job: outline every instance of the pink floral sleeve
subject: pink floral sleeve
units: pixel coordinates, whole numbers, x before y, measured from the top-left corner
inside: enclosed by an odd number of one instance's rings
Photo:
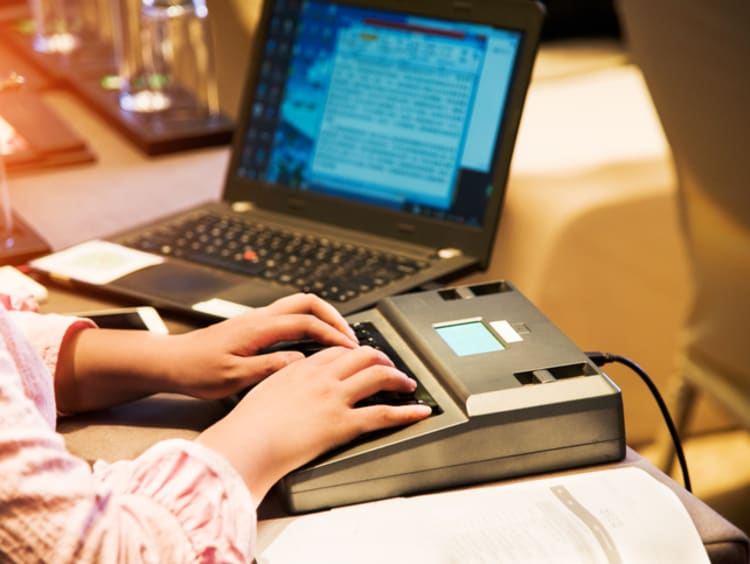
[[[252,559],[256,525],[255,504],[240,477],[222,457],[202,445],[182,440],[168,440],[153,447],[133,461],[123,461],[108,465],[100,461],[93,469],[67,451],[62,437],[54,432],[54,401],[51,380],[60,345],[69,333],[85,323],[74,318],[9,312],[0,304],[0,482],[0,560],[62,562],[246,562]]]

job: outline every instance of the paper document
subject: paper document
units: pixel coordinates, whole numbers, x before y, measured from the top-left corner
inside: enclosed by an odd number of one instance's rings
[[[32,261],[31,266],[38,270],[59,278],[66,278],[96,285],[104,285],[116,279],[150,266],[164,262],[164,257],[133,249],[103,240],[91,240],[48,255]]]
[[[257,564],[279,564],[304,562],[347,563],[429,564],[518,562],[529,563],[654,563],[677,562],[684,564],[710,562],[699,535],[686,510],[673,491],[641,469],[625,467],[503,485],[490,486],[361,504],[302,516],[259,522]]]

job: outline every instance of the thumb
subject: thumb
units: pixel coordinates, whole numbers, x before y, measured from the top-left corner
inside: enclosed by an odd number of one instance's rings
[[[279,351],[275,352],[247,357],[244,362],[244,370],[248,379],[248,384],[255,384],[276,372],[293,363],[305,358],[303,353],[296,351]]]

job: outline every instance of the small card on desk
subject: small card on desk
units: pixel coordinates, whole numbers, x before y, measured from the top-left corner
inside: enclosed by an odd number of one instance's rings
[[[91,240],[40,258],[33,261],[30,266],[38,272],[45,273],[51,277],[60,280],[72,280],[94,286],[101,286],[128,274],[164,261],[162,257],[122,246],[111,242],[99,240]]]

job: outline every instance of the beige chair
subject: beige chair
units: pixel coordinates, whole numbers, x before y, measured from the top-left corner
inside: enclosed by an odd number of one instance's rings
[[[683,230],[690,261],[693,287],[692,304],[683,326],[676,371],[667,390],[675,422],[684,435],[698,393],[705,393],[750,431],[750,149],[748,143],[750,127],[750,3],[746,0],[617,0],[628,49],[641,68],[671,148],[679,185],[678,195]],[[674,453],[664,440],[661,466],[670,470]]]

